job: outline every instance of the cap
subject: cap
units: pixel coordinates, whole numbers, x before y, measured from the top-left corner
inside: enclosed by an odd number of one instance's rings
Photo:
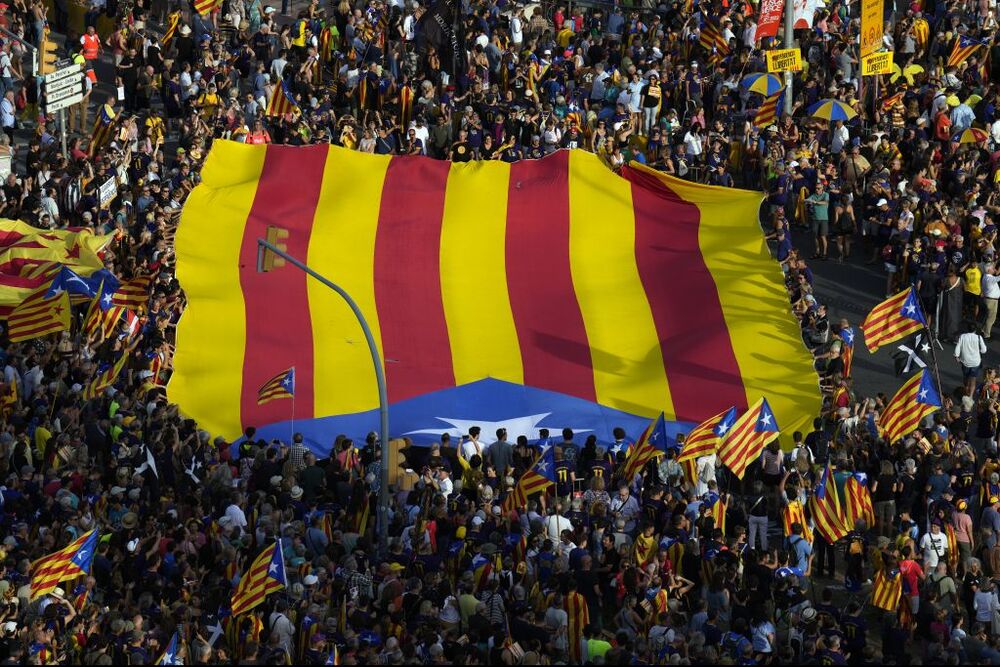
[[[876,205],[877,206],[879,207],[888,205],[888,201],[884,198],[880,198],[882,199],[879,199]]]

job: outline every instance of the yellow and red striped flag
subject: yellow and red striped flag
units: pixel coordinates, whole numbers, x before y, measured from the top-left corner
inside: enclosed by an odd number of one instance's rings
[[[165,50],[173,40],[179,28],[181,16],[181,12],[173,12],[168,16],[167,27],[161,40],[161,45]]]
[[[267,107],[265,114],[268,116],[281,116],[298,111],[299,107],[287,85],[284,81],[280,81],[275,86]]]
[[[116,119],[116,114],[113,108],[109,105],[105,104],[100,109],[96,116],[94,126],[88,148],[88,153],[92,158],[99,152],[110,139]]]
[[[257,405],[257,389],[275,374],[273,361],[296,349],[296,429],[309,439],[312,420],[367,412],[379,406],[378,389],[357,317],[292,265],[254,272],[258,239],[282,234],[287,251],[339,280],[355,300],[384,359],[390,405],[419,398],[426,407],[392,419],[400,433],[428,428],[414,416],[461,407],[475,389],[490,387],[497,408],[528,409],[551,413],[554,393],[566,396],[578,410],[610,408],[633,416],[626,430],[640,431],[647,420],[663,411],[665,421],[697,423],[734,405],[740,411],[767,391],[776,418],[785,430],[803,429],[822,408],[812,357],[803,347],[798,322],[780,303],[786,291],[759,231],[736,222],[756,216],[760,195],[735,189],[714,190],[634,165],[609,181],[600,157],[585,151],[558,151],[540,160],[451,163],[413,156],[374,156],[333,146],[257,146],[220,140],[212,143],[199,186],[188,196],[176,235],[177,275],[189,302],[177,330],[177,348],[167,397],[209,432],[238,438],[245,424],[265,425],[288,421],[287,408],[279,401]],[[454,270],[457,257],[481,257],[474,280]],[[487,330],[469,321],[467,313],[486,309],[495,315]],[[571,423],[582,413],[550,415],[549,423]],[[331,372],[352,382],[329,382]]]
[[[847,526],[843,508],[840,502],[836,484],[828,463],[813,494],[809,501],[810,508],[817,532],[823,539],[832,544],[847,535],[850,530]]]
[[[194,0],[194,8],[197,13],[204,16],[213,12],[223,5],[223,0]]]
[[[128,354],[123,352],[119,357],[114,364],[106,364],[98,370],[96,377],[85,387],[82,395],[85,400],[93,399],[106,389],[114,384],[128,360]]]
[[[770,125],[776,123],[782,111],[782,104],[783,96],[785,91],[782,89],[766,98],[754,115],[753,122],[754,127],[765,128]]]
[[[891,444],[918,428],[921,420],[940,409],[942,404],[931,373],[928,369],[924,369],[907,380],[890,401],[878,419],[879,431]]]
[[[113,332],[123,314],[125,309],[120,307],[111,307],[105,310],[102,306],[103,282],[97,296],[93,298],[84,319],[82,330],[85,336],[94,336],[100,331],[105,338]]]
[[[122,281],[118,289],[112,296],[112,304],[134,310],[138,310],[145,307],[149,299],[149,288],[152,278],[151,276],[141,276],[128,280]]]
[[[273,400],[287,398],[294,398],[295,390],[295,368],[294,366],[278,374],[263,384],[259,390],[257,399],[259,406]]]
[[[665,452],[668,445],[668,438],[665,426],[664,416],[661,412],[659,417],[652,422],[635,444],[628,449],[625,463],[622,469],[622,479],[630,483],[637,473],[641,472],[647,463]]]
[[[580,664],[584,662],[580,646],[584,628],[590,623],[588,602],[585,597],[575,590],[571,590],[564,596],[564,609],[568,616],[567,630],[569,641],[569,653],[572,661]]]
[[[909,605],[909,600],[902,600],[902,579],[900,571],[896,569],[891,572],[881,569],[875,573],[873,580],[873,590],[870,604],[880,609],[890,612],[895,612],[899,607],[901,603]]]
[[[719,450],[720,460],[741,480],[748,466],[757,459],[764,447],[779,436],[779,428],[774,415],[766,399],[762,397],[745,413],[739,417],[727,434]]]
[[[50,298],[45,298],[45,294],[49,291],[47,287],[43,287],[15,308],[7,318],[8,336],[10,342],[19,342],[70,329],[71,306],[68,292],[63,291]]]
[[[67,546],[32,563],[31,568],[31,599],[33,600],[52,592],[63,581],[89,575],[98,540],[98,535],[95,529],[83,534]]]
[[[846,327],[840,330],[840,334],[843,345],[842,355],[843,367],[843,378],[851,377],[851,373],[853,362],[855,337],[856,335],[852,327]]]
[[[732,407],[728,410],[720,413],[696,426],[685,438],[681,450],[676,459],[678,463],[682,464],[687,461],[692,461],[703,456],[707,456],[717,451],[721,442],[737,420],[738,413],[736,407]]]
[[[918,50],[925,49],[929,43],[929,35],[930,31],[929,22],[923,18],[914,18],[912,26],[914,36]]]
[[[726,530],[726,522],[727,506],[720,495],[710,504],[705,515],[714,518],[715,528],[720,529],[725,536]]]
[[[875,517],[870,491],[867,487],[867,474],[855,472],[846,480],[845,487],[846,515],[846,525],[853,530],[859,519],[864,520],[868,529],[874,529]]]
[[[881,347],[906,337],[927,326],[926,320],[914,288],[910,287],[878,304],[869,314],[861,325],[865,338],[865,342],[870,352],[874,353]]]
[[[235,618],[249,611],[263,602],[267,595],[285,588],[286,583],[285,563],[280,538],[261,552],[241,579],[231,599],[231,616]]]
[[[503,501],[503,510],[506,515],[516,509],[522,509],[526,506],[528,497],[536,493],[544,491],[551,485],[555,483],[556,467],[554,456],[555,447],[548,447],[531,467],[519,479],[515,487]]]
[[[793,535],[792,528],[793,524],[798,523],[803,527],[802,537],[811,544],[814,539],[812,531],[806,520],[804,508],[801,502],[797,500],[791,500],[785,507],[782,515],[784,535],[789,538]]]
[[[947,67],[956,67],[960,64],[968,60],[980,47],[984,46],[984,42],[965,35],[961,35],[956,40],[947,62]]]

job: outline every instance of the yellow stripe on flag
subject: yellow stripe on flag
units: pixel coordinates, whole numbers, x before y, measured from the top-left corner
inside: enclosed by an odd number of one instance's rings
[[[371,328],[379,351],[382,356],[381,333],[376,309],[374,285],[374,253],[384,180],[389,162],[386,158],[331,147],[328,155],[308,249],[307,262],[313,269],[328,277],[347,291],[357,303]],[[314,414],[322,416],[364,411],[378,404],[378,392],[371,359],[362,329],[349,307],[343,300],[317,281],[311,279],[306,282],[313,332],[315,377],[314,390]],[[329,378],[349,378],[349,381],[330,381]]]
[[[598,403],[624,411],[653,418],[662,410],[669,421],[675,417],[657,331],[635,259],[635,226],[630,183],[622,179],[608,177],[607,168],[592,154],[575,151],[570,153],[570,249],[572,278],[594,360],[594,377]]]
[[[821,396],[811,356],[801,343],[801,333],[791,315],[780,269],[769,253],[758,220],[758,210],[764,194],[758,192],[696,184],[667,177],[637,164],[637,169],[657,174],[682,198],[698,206],[701,213],[699,239],[703,256],[716,284],[737,362],[740,368],[749,405],[765,394],[783,432],[791,432],[809,424],[821,407]]]
[[[440,275],[443,304],[447,322],[456,386],[489,377],[518,384],[523,384],[523,365],[507,285],[506,228],[510,165],[499,161],[452,163],[446,190],[440,245]],[[469,319],[478,320],[480,326],[469,326]]]
[[[240,406],[246,332],[245,310],[240,283],[240,256],[244,228],[254,200],[267,148],[221,141],[214,145],[202,172],[203,187],[195,188],[186,202],[175,239],[178,260],[177,277],[182,282],[189,301],[177,329],[177,349],[173,363],[186,369],[183,374],[174,374],[167,390],[171,401],[187,406],[212,406],[197,415],[199,426],[213,433],[237,434],[241,432]],[[211,219],[212,224],[198,223]]]

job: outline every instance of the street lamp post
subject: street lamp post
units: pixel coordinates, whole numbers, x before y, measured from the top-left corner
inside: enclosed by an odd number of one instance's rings
[[[259,238],[257,268],[260,273],[264,271],[266,253],[271,252],[280,257],[337,293],[348,304],[363,330],[375,370],[379,397],[381,465],[381,477],[378,497],[377,528],[380,553],[384,555],[388,552],[388,522],[389,502],[388,483],[389,461],[387,448],[389,439],[387,386],[383,364],[372,332],[360,308],[350,295],[339,286],[315,271],[280,248],[264,239]]]

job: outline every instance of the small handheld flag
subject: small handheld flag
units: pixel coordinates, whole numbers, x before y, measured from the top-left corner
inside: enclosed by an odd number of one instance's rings
[[[929,369],[925,369],[908,379],[890,401],[878,420],[878,426],[881,433],[891,444],[916,429],[922,419],[936,411],[943,406]]]
[[[831,544],[835,543],[849,532],[842,506],[840,502],[836,484],[831,471],[831,467],[828,463],[812,496],[809,501],[817,533],[825,540]]]
[[[883,346],[901,339],[927,326],[927,323],[914,288],[912,287],[887,299],[873,308],[860,327],[864,332],[866,347],[873,353]]]
[[[178,655],[177,657],[179,638],[178,633],[174,632],[163,653],[157,660],[155,664],[158,665],[177,665],[181,664],[178,660]]]
[[[249,611],[263,602],[268,594],[283,589],[286,585],[285,563],[280,539],[261,552],[253,562],[249,569],[241,579],[231,601],[231,616],[234,618]]]
[[[657,419],[653,421],[640,438],[628,451],[623,471],[623,480],[631,481],[636,473],[640,472],[647,463],[659,454],[666,451],[668,443],[668,439],[665,426],[664,414],[662,412]]]
[[[295,366],[277,375],[269,380],[259,389],[257,401],[259,406],[272,400],[287,398],[293,398],[295,390]]]
[[[32,563],[31,568],[31,598],[36,599],[53,591],[61,581],[89,575],[94,556],[98,543],[98,534],[95,529],[85,533],[65,547]]]
[[[706,420],[694,428],[685,439],[681,451],[676,460],[680,463],[709,455],[716,452],[722,440],[736,422],[738,413],[736,407],[732,408]]]
[[[779,429],[774,415],[766,399],[762,397],[745,413],[735,422],[723,441],[719,453],[721,461],[741,480],[744,476],[746,469],[760,454],[764,447],[779,436]]]

